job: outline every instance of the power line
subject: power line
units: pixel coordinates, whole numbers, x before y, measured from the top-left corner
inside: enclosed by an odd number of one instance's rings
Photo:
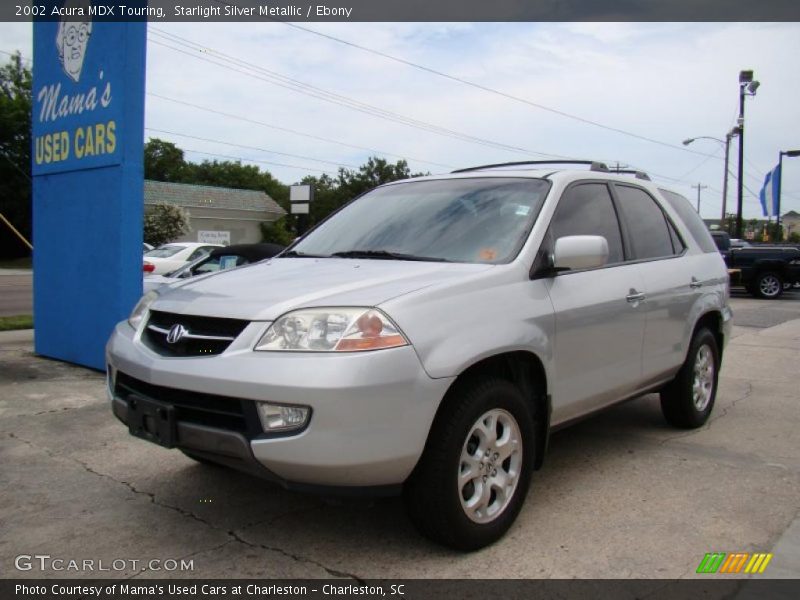
[[[381,155],[392,156],[404,159],[451,169],[456,168],[454,165],[449,165],[426,160],[405,155],[352,144],[320,136],[299,131],[243,116],[222,111],[212,108],[161,95],[156,93],[148,92],[147,95],[207,112],[250,123],[308,138]]]
[[[342,44],[376,55],[425,72],[524,104],[570,119],[640,140],[689,153],[706,156],[705,154],[667,142],[608,125],[551,107],[481,84],[456,76],[398,57],[346,40],[286,21],[274,19],[287,26]],[[220,0],[213,1],[223,4],[228,4]]]
[[[149,40],[153,43],[210,63],[280,87],[294,91],[373,116],[447,137],[517,153],[538,155],[546,157],[566,159],[571,157],[550,153],[542,152],[478,137],[422,121],[319,88],[225,54],[172,34],[165,34],[155,29],[150,29],[154,34],[191,50],[191,53],[154,39]],[[211,59],[207,56],[199,56],[195,53],[211,55]]]
[[[308,171],[314,171],[330,175],[336,175],[336,173],[310,167],[281,163],[256,159],[234,156],[223,154],[207,152],[188,148],[180,148],[186,152],[205,155],[215,157],[229,159],[246,162],[251,162],[291,168]]]
[[[0,53],[13,57],[17,56],[18,55],[23,61],[28,63],[32,63],[31,59],[27,58],[17,51],[13,52],[14,53],[3,50],[0,50]]]
[[[274,154],[329,164],[339,167],[357,169],[357,166],[348,164],[325,160],[307,156],[287,153],[259,147],[240,144],[218,140],[177,132],[147,127],[145,129],[149,131],[208,142],[221,144],[245,149],[254,150]]]

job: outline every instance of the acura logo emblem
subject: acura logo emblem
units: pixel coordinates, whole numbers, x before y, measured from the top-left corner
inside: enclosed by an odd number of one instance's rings
[[[170,329],[166,337],[166,341],[171,344],[174,344],[180,341],[185,336],[189,333],[187,329],[181,324],[174,324]]]

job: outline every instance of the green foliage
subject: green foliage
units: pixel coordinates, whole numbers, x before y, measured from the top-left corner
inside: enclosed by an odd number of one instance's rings
[[[186,174],[187,164],[184,159],[184,152],[174,144],[155,138],[150,140],[145,144],[144,155],[144,173],[146,179],[168,182],[182,182]]]
[[[0,331],[6,331],[26,329],[33,329],[33,320],[32,315],[17,315],[15,316],[6,316],[0,317]]]
[[[262,222],[260,225],[262,236],[262,242],[269,242],[287,246],[294,240],[295,234],[286,227],[288,227],[287,218],[285,217],[273,222]]]
[[[301,183],[312,184],[315,188],[315,196],[311,206],[310,225],[314,225],[351,200],[377,186],[389,182],[423,175],[423,173],[411,173],[406,160],[400,160],[393,164],[388,163],[384,158],[370,157],[367,162],[356,171],[340,168],[336,180],[326,174],[319,177],[310,176],[303,179]]]
[[[31,108],[32,104],[31,95],[32,78],[30,69],[24,67],[20,54],[16,52],[5,65],[0,68],[0,211],[29,241],[31,237]],[[0,223],[0,229],[4,230],[0,238],[0,256],[11,258],[29,255],[29,250],[18,238],[5,230],[5,226]]]
[[[237,161],[205,160],[199,164],[186,161],[182,150],[173,144],[156,138],[151,138],[145,146],[145,177],[149,179],[263,191],[290,214],[289,187],[275,179],[270,173],[252,165],[245,165]],[[314,186],[315,192],[307,225],[311,227],[354,198],[381,184],[422,174],[412,174],[405,159],[392,164],[381,158],[371,157],[358,170],[340,169],[336,177],[325,174],[319,177],[307,176],[300,181]],[[262,236],[264,241],[287,244],[295,237],[296,217],[289,214],[276,224],[262,223]]]
[[[190,231],[189,213],[185,208],[169,204],[161,203],[146,207],[144,218],[144,241],[156,247],[174,240],[184,235]]]
[[[796,244],[800,244],[800,233],[796,232],[791,232],[788,236],[787,241],[790,243]]]

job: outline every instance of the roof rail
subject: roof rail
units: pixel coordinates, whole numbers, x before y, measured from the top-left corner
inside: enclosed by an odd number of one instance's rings
[[[523,161],[511,162],[483,165],[455,170],[450,173],[454,174],[489,169],[493,168],[511,166],[534,165],[563,164],[575,164],[590,165],[590,171],[610,172],[606,164],[601,162],[588,160],[534,160],[532,161]]]
[[[651,182],[651,179],[648,174],[644,172],[639,170],[625,169],[614,169],[610,172],[617,174],[633,174],[638,179],[646,180]]]

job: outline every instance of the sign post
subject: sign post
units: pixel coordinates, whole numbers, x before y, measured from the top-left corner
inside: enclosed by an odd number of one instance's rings
[[[314,196],[314,189],[312,185],[308,184],[295,184],[290,187],[290,192],[291,214],[298,215],[297,234],[300,236],[304,235],[308,229],[308,224],[310,209],[310,204],[313,200]]]
[[[35,350],[39,354],[103,370],[104,346],[115,324],[125,318],[142,293],[143,148],[146,23],[93,22],[89,0],[65,0],[64,7],[84,9],[60,20],[34,22],[34,51],[32,137]]]

